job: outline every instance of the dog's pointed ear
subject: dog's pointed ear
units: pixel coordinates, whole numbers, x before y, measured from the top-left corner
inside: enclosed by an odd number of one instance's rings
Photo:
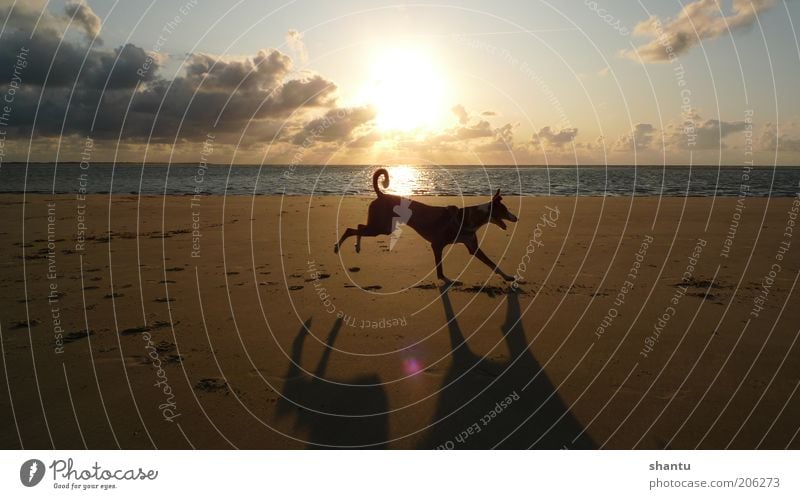
[[[495,193],[493,197],[493,198],[498,199],[502,198],[501,197],[500,193],[500,189],[498,188]]]

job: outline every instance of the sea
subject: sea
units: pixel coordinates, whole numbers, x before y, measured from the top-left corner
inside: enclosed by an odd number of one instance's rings
[[[506,195],[539,196],[661,196],[795,197],[800,191],[800,167],[754,168],[739,167],[635,166],[525,167],[435,166],[387,165],[391,180],[388,192],[410,196],[487,196],[499,189]],[[65,163],[61,164],[44,163],[30,164],[4,163],[0,168],[0,193],[17,193],[67,194],[74,193],[125,195],[295,195],[335,196],[350,195],[373,195],[372,176],[375,166],[218,165]]]

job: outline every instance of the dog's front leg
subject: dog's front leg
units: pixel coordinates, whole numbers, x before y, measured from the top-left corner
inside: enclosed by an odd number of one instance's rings
[[[431,245],[434,254],[436,269],[437,277],[447,283],[452,282],[444,275],[443,270],[442,258],[443,246],[436,244]]]
[[[507,274],[502,271],[479,247],[475,247],[473,254],[481,261],[499,275],[506,281],[513,281],[514,277]]]

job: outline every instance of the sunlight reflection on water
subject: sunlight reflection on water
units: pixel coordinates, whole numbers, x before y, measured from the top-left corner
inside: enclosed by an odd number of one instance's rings
[[[409,165],[399,165],[387,168],[390,178],[390,185],[386,192],[402,196],[408,196],[414,194],[415,190],[419,190],[418,185],[425,180],[420,177],[420,173],[418,169]]]
[[[527,196],[563,195],[568,196],[628,196],[632,195],[699,196],[738,196],[742,182],[742,169],[735,167],[711,168],[614,166],[610,167],[533,168],[417,165],[400,164],[386,167],[390,175],[390,186],[388,192],[405,196],[425,195],[444,196],[489,196],[499,187],[503,193]],[[196,183],[197,165],[144,165],[93,164],[87,187],[88,194],[179,194],[192,195],[199,186],[202,194],[251,195],[350,195],[373,196],[372,173],[377,166],[302,166],[292,170],[285,166],[209,166],[205,171],[202,184]],[[78,164],[59,164],[57,169],[51,164],[3,164],[0,170],[0,192],[59,193],[74,193],[77,185],[75,179],[81,172]],[[773,170],[769,168],[753,169],[749,175],[749,196],[795,196],[800,182],[800,168],[784,167]]]

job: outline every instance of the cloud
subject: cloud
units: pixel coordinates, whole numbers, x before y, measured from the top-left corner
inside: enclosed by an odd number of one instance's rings
[[[8,20],[0,47],[0,67],[13,68],[23,47],[31,54],[23,71],[21,88],[16,92],[7,133],[10,139],[33,136],[43,145],[50,139],[65,138],[64,150],[69,150],[70,138],[90,135],[97,140],[133,139],[131,143],[203,142],[208,133],[214,133],[219,143],[239,143],[246,147],[259,141],[288,140],[300,129],[310,113],[335,108],[337,87],[332,81],[312,72],[294,73],[292,57],[276,49],[264,49],[249,57],[227,57],[198,53],[187,55],[179,75],[169,81],[160,75],[160,62],[169,54],[151,53],[131,43],[111,49],[96,47],[80,38],[62,36],[71,20],[90,39],[100,33],[101,21],[84,1],[70,1],[65,8],[66,15],[49,13],[44,4],[33,1],[13,4],[7,0],[0,0],[0,17]],[[9,72],[4,82],[0,76],[0,87],[12,77]]]
[[[196,54],[190,55],[185,66],[185,79],[196,86],[202,84],[204,90],[237,90],[246,91],[272,89],[288,75],[292,65],[292,61],[290,57],[276,50],[260,50],[255,57],[249,59],[226,61],[212,55],[202,54]]]
[[[495,129],[487,120],[479,120],[471,124],[467,123],[450,128],[441,133],[428,137],[427,142],[433,144],[439,144],[453,142],[467,142],[482,139],[495,138],[502,129]]]
[[[151,61],[151,71],[140,75],[136,73],[148,59],[148,54],[141,48],[128,44],[108,51],[92,50],[87,53],[87,48],[63,41],[59,48],[57,34],[46,30],[37,30],[36,35],[30,39],[25,35],[15,32],[9,33],[0,45],[0,67],[9,68],[14,66],[18,54],[22,47],[28,48],[32,56],[24,72],[24,86],[45,86],[50,90],[60,87],[75,87],[79,90],[133,88],[139,81],[146,82],[152,80],[158,67],[158,61]]]
[[[748,28],[753,25],[758,14],[773,6],[773,0],[732,0],[731,7],[732,13],[725,15],[720,0],[696,0],[685,5],[678,16],[663,22],[655,15],[636,25],[634,35],[651,38],[651,40],[633,50],[622,51],[623,56],[636,60],[640,57],[643,62],[666,62],[673,58],[686,53],[693,47],[706,39],[711,40],[735,30]]]
[[[488,141],[485,140],[476,147],[476,150],[485,152],[498,151],[504,151],[506,152],[513,151],[514,147],[514,129],[519,125],[515,123],[507,123],[502,126],[493,130],[493,139]]]
[[[43,14],[30,7],[20,4],[13,7],[4,5],[0,6],[0,18],[8,18],[7,27],[0,45],[0,67],[7,68],[13,67],[18,54],[23,47],[28,49],[32,55],[24,74],[24,85],[42,85],[46,83],[48,88],[66,86],[72,87],[77,79],[79,88],[102,88],[107,82],[110,88],[133,87],[142,77],[136,74],[136,70],[145,62],[147,55],[142,49],[129,44],[110,51],[92,50],[82,44],[63,38],[64,20],[48,13]],[[156,61],[153,65],[156,70],[158,66]],[[36,31],[30,34],[35,25]],[[36,24],[41,14],[41,21]]]
[[[376,130],[371,130],[348,143],[348,147],[353,148],[366,148],[371,147],[374,143],[379,141],[383,138],[381,133]]]
[[[666,127],[666,140],[669,145],[685,149],[716,149],[725,148],[726,144],[721,140],[732,134],[744,131],[748,125],[745,121],[727,121],[715,119],[704,119],[693,109],[686,121],[679,125],[671,124]]]
[[[647,149],[654,145],[655,139],[663,133],[663,146],[674,150],[685,149],[708,150],[725,148],[726,144],[721,140],[731,135],[745,130],[748,124],[744,121],[727,121],[715,119],[704,119],[693,109],[682,123],[670,123],[665,126],[663,132],[650,123],[637,123],[631,132],[619,138],[615,144],[613,149],[624,151]]]
[[[423,139],[410,135],[405,137],[400,137],[395,140],[395,145],[397,149],[431,154],[435,153],[460,154],[479,152],[507,151],[513,148],[514,130],[519,124],[513,123],[508,123],[496,128],[489,121],[478,119],[479,120],[455,126],[438,133],[431,134]]]
[[[551,128],[549,125],[539,130],[539,132],[533,134],[531,141],[534,146],[544,146],[548,145],[556,148],[560,148],[569,143],[572,143],[578,133],[578,128],[565,128],[555,132]]]
[[[353,132],[375,119],[376,111],[370,106],[362,107],[338,108],[329,110],[325,115],[307,122],[297,134],[293,137],[292,142],[297,145],[310,144],[314,142],[345,142],[351,140]]]
[[[13,0],[0,0],[0,15],[4,20],[5,25],[10,28],[11,27],[29,34],[38,23],[42,24],[39,19],[41,11],[46,7],[45,2],[41,0],[21,2],[16,2]],[[43,16],[43,27],[47,27],[47,16]],[[7,34],[3,33],[4,37]]]
[[[93,51],[87,60],[89,69],[78,76],[74,71],[63,73],[56,85],[27,82],[16,97],[10,131],[22,135],[29,135],[37,109],[48,109],[46,114],[40,113],[36,123],[35,136],[52,136],[65,135],[91,135],[97,138],[147,138],[156,141],[174,140],[178,133],[183,140],[202,140],[212,129],[218,134],[240,134],[246,129],[260,139],[271,139],[268,133],[280,129],[280,124],[292,115],[305,109],[331,107],[335,101],[336,85],[319,75],[309,75],[296,79],[286,79],[286,72],[290,64],[285,55],[276,51],[264,50],[248,60],[222,61],[206,54],[190,56],[184,74],[170,81],[152,76],[140,81],[137,72],[146,55],[141,48],[130,45],[111,51]],[[73,94],[72,87],[76,75],[79,83]],[[37,103],[41,91],[41,104]]]
[[[481,118],[497,115],[492,111],[485,111],[474,117],[462,104],[457,104],[450,109],[459,121],[457,125],[429,137],[423,142],[432,147],[440,147],[447,143],[454,143],[463,142],[466,147],[469,142],[480,142],[473,145],[477,148],[493,147],[499,144],[503,144],[504,140],[510,139],[508,130],[513,129],[513,125],[508,124],[496,129],[488,120]]]
[[[289,49],[297,58],[301,64],[305,64],[308,60],[308,53],[304,42],[302,33],[294,29],[289,29],[286,34],[286,42]]]
[[[101,20],[93,11],[90,6],[85,3],[85,0],[71,0],[65,6],[65,14],[71,18],[73,22],[83,29],[87,37],[90,41],[95,40],[95,43],[103,43],[98,37],[101,29]]]
[[[721,140],[731,134],[737,132],[741,132],[745,130],[747,125],[745,121],[724,121],[713,119],[709,119],[696,128],[698,135],[695,147],[713,149],[722,146]]]
[[[490,123],[485,120],[481,120],[476,123],[471,125],[466,125],[455,128],[452,135],[455,140],[470,140],[474,139],[494,136],[495,133]]]
[[[457,104],[451,109],[458,119],[459,123],[466,124],[469,120],[469,115],[464,106],[460,104]]]
[[[639,149],[648,148],[652,143],[658,130],[650,123],[636,123],[631,132],[619,138],[615,144],[614,148],[618,150],[625,151],[633,150],[634,148]]]
[[[273,138],[267,134],[293,115],[305,109],[328,108],[334,105],[336,85],[319,75],[308,75],[299,79],[285,79],[287,68],[291,65],[279,51],[263,50],[250,60],[225,61],[206,55],[201,56],[203,63],[187,69],[186,74],[171,81],[159,80],[149,84],[132,100],[130,133],[139,137],[152,126],[155,137],[170,138],[179,130],[188,139],[203,138],[212,128],[220,133],[241,134],[245,129],[254,136],[252,140]],[[205,73],[196,73],[203,64],[211,64]],[[107,126],[108,131],[118,129],[119,123]],[[249,68],[250,72],[241,72],[243,68]],[[242,76],[242,80],[236,81],[236,75]],[[299,114],[294,120],[303,118]]]
[[[774,123],[766,123],[759,139],[759,145],[762,150],[767,151],[794,152],[800,152],[800,138],[791,137],[785,134],[779,134],[778,129]]]
[[[67,19],[20,4],[12,8],[0,0],[0,17],[4,15],[9,19],[0,48],[0,67],[13,68],[23,46],[31,54],[23,71],[21,88],[16,93],[8,129],[9,138],[31,136],[40,138],[90,135],[96,139],[144,139],[159,142],[184,141],[202,141],[212,130],[222,142],[229,134],[234,141],[272,140],[277,134],[286,138],[286,131],[306,119],[304,112],[316,108],[329,109],[335,106],[337,86],[320,75],[306,72],[300,77],[291,77],[292,58],[276,49],[263,49],[251,57],[225,58],[208,54],[189,54],[180,75],[169,81],[159,76],[159,54],[149,53],[136,45],[128,44],[112,49],[95,48],[78,40],[62,38]],[[88,34],[97,34],[100,25],[93,21],[96,17],[85,4],[73,2],[68,7]],[[239,137],[247,129],[248,136]]]

